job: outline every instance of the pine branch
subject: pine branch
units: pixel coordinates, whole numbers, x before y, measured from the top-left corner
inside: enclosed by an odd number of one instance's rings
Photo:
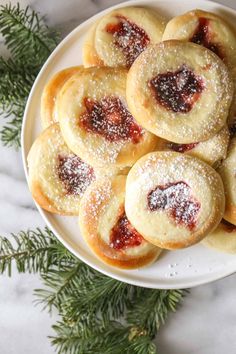
[[[58,36],[56,32],[48,29],[44,22],[43,18],[40,18],[39,15],[28,7],[25,9],[21,9],[19,3],[15,6],[10,4],[0,7],[0,29],[5,41],[6,46],[10,51],[14,60],[24,62],[36,67],[42,65],[57,44]]]
[[[0,273],[7,272],[10,276],[13,261],[15,262],[19,272],[40,272],[45,288],[36,290],[37,302],[43,303],[44,307],[50,310],[54,307],[58,310],[61,320],[53,328],[57,334],[51,338],[52,344],[56,346],[58,353],[73,354],[83,353],[110,354],[156,354],[156,349],[153,340],[161,324],[165,322],[169,313],[176,310],[177,305],[181,302],[184,292],[180,290],[156,290],[137,287],[117,281],[99,273],[76,258],[60,244],[49,229],[45,228],[44,230],[21,232],[17,235],[13,235],[13,242],[6,238],[0,236]]]
[[[0,6],[0,32],[4,38],[6,46],[10,53],[10,57],[7,59],[0,57],[0,113],[8,120],[0,133],[0,137],[4,145],[18,147],[20,146],[20,135],[23,115],[27,99],[34,81],[39,71],[49,55],[56,45],[59,37],[55,31],[50,29],[44,24],[44,20],[34,11],[30,10],[28,6],[25,10],[20,9],[19,3],[17,6],[10,5]]]
[[[105,326],[101,323],[94,327],[85,329],[81,324],[73,325],[67,325],[63,322],[58,322],[53,328],[57,335],[56,337],[51,337],[52,343],[58,349],[58,353],[83,354],[126,354],[157,354],[155,346],[147,335],[143,335],[133,328],[122,325],[117,322],[113,321]]]
[[[128,310],[127,316],[127,320],[129,324],[147,330],[147,331],[151,337],[155,337],[158,330],[161,325],[164,324],[170,311],[175,312],[178,304],[179,304],[187,290],[165,290],[143,289],[141,296],[135,301],[133,306],[131,310]]]
[[[46,272],[50,267],[55,266],[60,267],[67,264],[74,264],[74,258],[70,253],[62,244],[58,242],[53,233],[46,227],[42,232],[39,228],[35,231],[30,230],[25,232],[21,231],[18,235],[12,234],[14,244],[10,242],[10,240],[5,237],[0,237],[0,273],[8,272],[11,276],[12,266],[13,262],[15,262],[17,267],[18,272],[24,273],[27,272]]]

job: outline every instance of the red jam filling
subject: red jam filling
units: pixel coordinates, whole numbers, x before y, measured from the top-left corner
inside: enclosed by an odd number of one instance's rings
[[[229,233],[235,232],[236,230],[236,226],[227,221],[223,219],[221,221],[221,225],[222,225],[224,230]]]
[[[66,190],[67,194],[72,195],[82,195],[95,177],[93,168],[81,160],[78,156],[72,154],[70,155],[58,155],[57,173],[59,178],[63,183]]]
[[[116,24],[108,24],[106,27],[106,32],[112,34],[114,39],[114,43],[117,47],[121,49],[124,54],[126,59],[126,64],[129,68],[135,60],[144,49],[146,48],[150,41],[149,37],[145,31],[134,23],[122,16],[115,16],[120,21]]]
[[[86,131],[98,134],[102,136],[107,140],[111,142],[130,140],[135,144],[139,142],[143,132],[142,128],[135,122],[133,117],[127,109],[119,98],[111,96],[112,97],[104,97],[100,102],[96,101],[89,98],[84,98],[84,103],[86,110],[80,118],[80,124]]]
[[[174,72],[168,72],[158,75],[150,80],[149,84],[154,94],[157,101],[160,105],[164,107],[168,110],[179,113],[185,113],[189,112],[192,108],[195,102],[199,99],[200,95],[204,88],[203,80],[199,77],[195,75],[192,71],[185,66]]]
[[[198,23],[198,25],[193,35],[190,39],[190,41],[203,46],[210,50],[216,54],[222,59],[224,59],[224,55],[222,53],[221,47],[211,42],[211,36],[209,30],[209,20],[205,18],[199,18]]]
[[[175,221],[176,224],[181,224],[187,227],[191,230],[195,229],[196,223],[196,218],[198,213],[200,209],[200,203],[191,196],[191,189],[185,182],[181,181],[176,183],[170,183],[166,185],[162,186],[158,186],[153,190],[149,192],[147,198],[148,206],[149,210],[153,211],[162,210],[166,210]]]
[[[167,144],[167,147],[174,151],[182,153],[189,151],[193,149],[199,144],[198,142],[189,144],[179,144],[170,142],[170,143]]]
[[[115,225],[112,229],[110,235],[110,247],[111,247],[117,250],[128,249],[126,248],[138,246],[142,243],[143,239],[143,238],[136,230],[131,224],[127,218],[127,217],[124,210],[119,217]]]
[[[236,121],[234,122],[230,125],[229,124],[229,128],[230,138],[232,138],[236,136]]]

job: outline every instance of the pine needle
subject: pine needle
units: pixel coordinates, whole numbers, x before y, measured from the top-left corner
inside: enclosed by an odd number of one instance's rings
[[[36,302],[43,304],[43,308],[48,310],[57,309],[61,319],[53,328],[56,336],[51,337],[52,343],[57,349],[58,353],[77,354],[81,353],[112,354],[157,354],[153,341],[161,325],[165,323],[169,313],[175,311],[187,291],[181,290],[157,290],[138,287],[117,281],[102,274],[89,267],[74,256],[58,241],[49,229],[40,230],[21,232],[17,235],[12,235],[12,242],[5,237],[0,237],[0,272],[11,274],[12,266],[14,261],[19,272],[39,272],[44,285],[44,289],[36,289],[35,293],[37,298]]]
[[[20,148],[20,136],[23,116],[26,102],[32,86],[35,79],[42,66],[52,51],[57,45],[59,38],[58,34],[53,30],[48,28],[45,24],[43,19],[34,11],[29,8],[21,9],[19,5],[10,5],[0,6],[0,32],[4,38],[5,44],[10,54],[9,58],[0,57],[0,112],[6,119],[5,123],[0,133],[0,138],[4,145]]]

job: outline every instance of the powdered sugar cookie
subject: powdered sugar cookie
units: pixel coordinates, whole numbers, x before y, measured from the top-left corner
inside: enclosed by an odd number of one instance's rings
[[[82,199],[80,206],[80,210],[79,223],[82,235],[95,254],[104,262],[120,268],[137,268],[148,264],[156,260],[161,251],[159,248],[145,241],[141,235],[136,231],[127,218],[124,209],[124,201],[126,176],[118,176],[111,179],[102,179],[97,181],[87,190]]]
[[[183,248],[197,243],[217,226],[222,218],[224,211],[225,200],[223,184],[221,179],[217,172],[207,164],[200,160],[191,156],[168,151],[169,152],[155,152],[148,154],[140,159],[131,169],[127,178],[126,190],[125,209],[128,218],[137,231],[148,241],[162,248],[171,249]]]
[[[35,201],[44,209],[50,212],[63,215],[78,215],[80,199],[91,182],[95,180],[95,173],[92,167],[83,161],[77,156],[71,152],[64,142],[60,130],[58,123],[52,125],[44,131],[40,135],[35,141],[31,148],[28,156],[29,178],[29,187]]]
[[[41,120],[43,128],[45,129],[52,124],[58,122],[58,119],[55,107],[56,107],[55,103],[59,92],[64,84],[70,77],[76,73],[80,72],[84,68],[81,66],[77,66],[73,67],[70,67],[60,71],[55,74],[49,81],[46,85],[43,91],[41,99]]]
[[[202,241],[203,245],[217,250],[223,252],[235,254],[236,252],[236,226],[230,223],[223,219],[222,219],[221,223],[218,226],[214,231],[205,237]]]
[[[165,148],[178,152],[188,154],[197,157],[211,165],[215,168],[226,158],[229,140],[229,130],[227,126],[225,126],[214,136],[206,141],[187,144],[178,144],[170,142],[166,142]]]
[[[214,52],[214,53],[220,57],[229,69],[234,82],[235,89],[236,87],[236,37],[235,30],[221,17],[215,14],[200,10],[193,10],[182,15],[175,17],[168,22],[163,35],[163,40],[176,39],[190,41],[203,46]],[[236,99],[233,103],[234,108],[234,112],[236,112]]]
[[[223,162],[218,170],[218,171],[222,178],[224,184],[226,199],[226,207],[225,211],[224,218],[225,219],[231,223],[236,225],[236,138],[233,138],[230,144],[228,153],[227,157]]]
[[[127,80],[127,102],[131,113],[142,126],[151,132],[167,140],[183,144],[204,141],[214,136],[225,125],[233,95],[233,85],[227,68],[219,57],[209,50],[201,46],[192,43],[173,40],[150,46],[139,56],[130,69]]]
[[[126,69],[116,69],[105,67],[101,68],[92,68],[84,69],[82,73],[73,76],[63,87],[57,101],[57,108],[62,134],[67,144],[72,151],[93,166],[97,168],[123,168],[131,165],[140,157],[146,153],[155,149],[157,138],[145,130],[137,123],[130,113],[127,107],[125,96],[126,83],[127,73]]]
[[[91,66],[102,65],[114,67],[121,66],[130,67],[134,61],[142,51],[146,49],[148,45],[156,43],[161,41],[165,26],[166,21],[152,10],[146,8],[132,7],[126,7],[114,10],[106,15],[91,28],[88,34],[83,47],[83,62],[86,67]]]

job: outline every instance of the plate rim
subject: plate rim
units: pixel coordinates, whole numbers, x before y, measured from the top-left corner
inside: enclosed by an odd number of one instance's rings
[[[46,225],[54,234],[61,243],[76,257],[81,260],[89,266],[101,273],[122,282],[141,287],[157,289],[175,289],[192,288],[201,285],[207,284],[226,277],[236,273],[236,269],[228,269],[222,270],[207,276],[206,278],[198,279],[199,278],[193,280],[176,284],[171,284],[171,279],[169,280],[170,284],[161,283],[153,283],[150,281],[144,282],[140,280],[128,279],[119,274],[115,274],[108,270],[101,269],[95,264],[94,264],[88,259],[76,251],[69,242],[64,239],[52,224],[47,217],[47,212],[42,209],[32,198],[38,210]],[[27,161],[27,156],[25,143],[26,141],[26,134],[27,118],[31,103],[31,99],[38,84],[45,70],[50,63],[67,41],[71,39],[77,31],[85,27],[91,22],[104,15],[111,10],[118,8],[130,6],[145,6],[145,0],[133,0],[129,1],[126,1],[122,3],[111,6],[101,11],[84,21],[73,29],[72,31],[68,33],[52,52],[43,65],[38,74],[32,86],[26,103],[22,121],[21,136],[21,154],[24,172],[28,186],[29,187]],[[216,5],[224,10],[228,11],[236,16],[236,10],[228,6],[209,0],[199,0],[203,3]],[[183,3],[183,0],[170,0],[174,3]],[[156,3],[163,2],[163,0],[155,0]],[[193,8],[197,8],[197,6],[193,6]]]

